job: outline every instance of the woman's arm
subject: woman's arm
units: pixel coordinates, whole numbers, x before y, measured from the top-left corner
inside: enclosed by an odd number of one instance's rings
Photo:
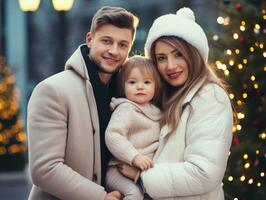
[[[141,173],[141,178],[147,193],[154,198],[162,198],[180,196],[189,196],[196,195],[208,192],[219,185],[222,181],[226,167],[230,145],[231,145],[233,119],[230,101],[229,100],[225,92],[220,87],[212,85],[204,88],[191,102],[192,112],[186,128],[186,145],[184,153],[184,162],[172,163],[163,163],[155,164],[155,167]]]

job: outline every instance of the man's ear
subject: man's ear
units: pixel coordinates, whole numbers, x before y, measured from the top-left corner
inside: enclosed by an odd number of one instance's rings
[[[87,47],[91,48],[89,47],[91,47],[92,33],[90,32],[89,31],[86,35],[86,41]]]

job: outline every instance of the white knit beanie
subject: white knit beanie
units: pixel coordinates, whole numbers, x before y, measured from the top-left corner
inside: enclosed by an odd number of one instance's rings
[[[153,23],[149,31],[144,48],[146,56],[151,57],[150,52],[152,43],[160,37],[163,36],[176,36],[186,41],[196,48],[197,48],[203,59],[207,62],[208,58],[208,54],[209,50],[207,38],[203,30],[200,25],[195,22],[195,17],[193,11],[189,8],[184,7],[180,9],[174,14],[168,14],[158,17]]]

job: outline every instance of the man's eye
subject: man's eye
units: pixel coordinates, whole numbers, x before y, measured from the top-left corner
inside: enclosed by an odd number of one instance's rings
[[[128,47],[128,45],[123,43],[121,43],[120,46],[123,50],[124,49]]]
[[[104,39],[101,41],[105,44],[111,44],[111,41],[106,39]]]

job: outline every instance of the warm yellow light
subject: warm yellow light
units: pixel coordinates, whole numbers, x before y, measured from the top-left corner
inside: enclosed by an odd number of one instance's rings
[[[243,104],[241,100],[238,100],[237,103],[238,106],[242,106],[242,104]]]
[[[253,52],[254,52],[254,47],[250,47],[250,51]]]
[[[238,200],[238,198],[234,198],[233,200]]]
[[[250,163],[246,163],[244,166],[246,169],[250,167]]]
[[[261,136],[262,139],[266,139],[266,133],[262,133]]]
[[[217,18],[217,23],[219,24],[223,24],[224,22],[224,18],[220,16]]]
[[[229,182],[233,181],[233,177],[231,176],[229,176],[228,179],[228,181],[231,181]]]
[[[230,72],[228,71],[230,70],[225,70],[224,73],[227,77],[228,76]]]
[[[248,154],[244,154],[243,157],[244,159],[248,159]]]
[[[261,183],[259,181],[257,184],[257,187],[261,187]]]
[[[72,8],[74,1],[75,0],[52,0],[53,5],[55,10],[60,11],[68,11]]]
[[[229,94],[230,99],[234,99],[234,94],[232,93]]]
[[[256,88],[257,90],[259,86],[256,82],[254,85],[255,90]]]
[[[237,124],[239,125],[236,126],[237,130],[241,130],[242,129],[241,125]]]
[[[253,81],[255,81],[255,76],[253,75],[249,78]]]
[[[234,65],[234,61],[232,60],[230,60],[229,63],[230,66],[233,66]]]
[[[19,1],[19,5],[22,11],[30,11],[32,12],[37,10],[39,6],[40,2],[40,0],[19,0],[18,3]]]
[[[253,179],[252,178],[248,180],[248,184],[252,184],[253,183]]]
[[[244,26],[246,25],[245,21],[241,21],[241,25]]]
[[[233,37],[236,41],[237,40],[239,36],[237,35],[239,34],[235,33],[234,32]]]
[[[242,95],[244,99],[248,97],[247,93],[243,93]]]
[[[261,153],[259,152],[261,151],[257,150],[255,152],[257,155]]]
[[[244,175],[240,177],[240,181],[242,181],[242,183],[245,179],[245,176]]]
[[[260,29],[260,25],[259,24],[255,24],[255,29]]]
[[[240,52],[239,48],[238,50],[237,48],[235,51],[236,54],[239,54]]]
[[[238,68],[241,69],[243,69],[243,65],[242,64],[238,64]]]
[[[264,177],[265,175],[264,171],[263,173],[262,171],[260,174],[261,177]]]
[[[264,70],[266,73],[266,66],[264,66]]]
[[[245,116],[243,113],[237,113],[238,119],[242,119],[246,117]]]
[[[240,26],[240,30],[243,31],[245,31],[245,26]]]
[[[246,64],[247,64],[248,60],[247,62],[247,59],[243,59],[243,63]]]
[[[259,46],[262,50],[264,46],[261,42],[261,44],[259,44]]]
[[[232,55],[232,51],[229,49],[227,49],[226,52],[228,55]]]

